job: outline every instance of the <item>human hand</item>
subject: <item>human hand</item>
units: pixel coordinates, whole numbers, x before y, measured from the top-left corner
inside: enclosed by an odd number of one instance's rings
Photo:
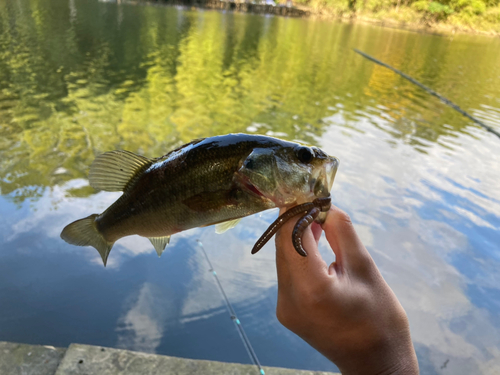
[[[374,374],[400,374],[411,375],[419,373],[417,360],[411,340],[408,321],[405,311],[392,291],[381,275],[373,260],[357,235],[348,215],[337,208],[332,206],[323,225],[314,223],[304,231],[302,240],[303,246],[308,254],[307,258],[300,256],[293,247],[291,237],[296,220],[289,220],[279,231],[276,236],[276,258],[278,277],[278,288],[277,317],[282,324],[303,339],[337,365],[343,374],[369,375]],[[337,260],[328,266],[318,251],[318,242],[323,229]]]

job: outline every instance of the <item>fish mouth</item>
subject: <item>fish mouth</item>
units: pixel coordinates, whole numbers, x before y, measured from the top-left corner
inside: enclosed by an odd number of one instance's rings
[[[239,175],[239,180],[238,178],[241,187],[245,190],[251,194],[260,198],[266,198],[266,197],[255,185],[251,183],[249,177],[246,176],[241,174],[237,174]]]
[[[323,168],[317,169],[317,174],[313,175],[313,179],[311,181],[311,191],[315,197],[325,197],[329,195],[333,185],[334,180],[338,167],[339,163],[339,159],[335,157],[329,157],[328,161],[324,163]]]
[[[244,188],[249,191],[255,195],[256,195],[259,197],[265,197],[263,193],[258,190],[254,185],[247,181],[244,181],[243,184]]]
[[[340,162],[338,158],[334,157],[330,157],[331,161],[325,165],[326,182],[329,192],[332,188],[333,184],[336,173]]]

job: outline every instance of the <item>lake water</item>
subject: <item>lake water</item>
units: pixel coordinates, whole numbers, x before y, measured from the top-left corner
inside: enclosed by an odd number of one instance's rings
[[[95,191],[87,184],[88,169],[96,154],[120,148],[149,156],[159,156],[191,139],[233,132],[265,134],[316,145],[342,160],[331,195],[335,204],[349,213],[370,253],[407,311],[422,374],[499,374],[500,366],[500,140],[402,78],[352,52],[355,47],[397,67],[452,100],[493,127],[500,131],[500,39],[469,35],[437,36],[363,25],[165,7],[124,5],[82,0],[6,0],[0,6],[0,340],[60,346],[74,342],[109,346],[184,357],[246,363],[251,363],[196,240],[201,240],[258,356],[264,365],[331,371],[336,367],[279,324],[275,316],[277,289],[273,242],[252,257],[249,250],[278,212],[272,211],[246,218],[238,227],[218,236],[212,227],[192,230],[176,235],[160,260],[148,240],[134,235],[116,243],[105,269],[96,250],[68,245],[58,237],[63,227],[71,221],[104,210],[119,194]],[[322,238],[321,250],[328,262],[334,259]]]

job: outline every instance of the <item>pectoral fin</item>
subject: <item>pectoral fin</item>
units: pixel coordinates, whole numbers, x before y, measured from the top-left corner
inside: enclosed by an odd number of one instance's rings
[[[128,151],[116,150],[99,155],[94,161],[91,166],[89,174],[89,182],[91,186],[98,190],[113,191],[124,191],[129,183],[144,170],[148,168],[153,162],[153,160],[133,153]]]
[[[235,227],[241,220],[241,218],[239,218],[237,219],[228,221],[217,224],[216,224],[215,228],[215,232],[218,234],[224,233],[226,231]]]
[[[169,244],[170,240],[170,236],[166,236],[162,237],[152,237],[148,238],[154,247],[159,257],[161,256],[166,246]]]

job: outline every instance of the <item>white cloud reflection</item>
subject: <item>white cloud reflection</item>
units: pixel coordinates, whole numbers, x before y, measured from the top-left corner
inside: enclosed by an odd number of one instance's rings
[[[168,310],[172,308],[170,304],[166,303],[165,291],[150,283],[144,283],[139,291],[130,295],[126,303],[123,315],[119,318],[117,332],[118,334],[117,347],[122,348],[150,353],[154,353],[159,345],[164,334],[166,317],[173,314]]]

